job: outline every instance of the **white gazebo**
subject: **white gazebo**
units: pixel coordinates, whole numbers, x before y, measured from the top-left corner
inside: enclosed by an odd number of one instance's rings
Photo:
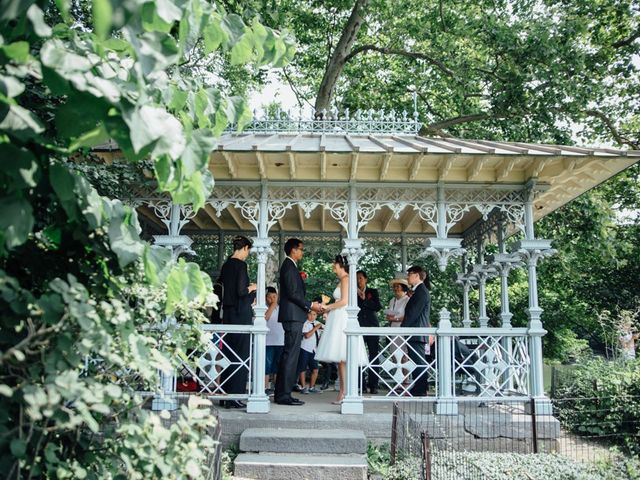
[[[242,231],[255,231],[254,248],[258,265],[256,318],[253,326],[208,325],[204,328],[221,337],[227,332],[242,332],[252,336],[252,357],[245,361],[212,343],[212,351],[192,354],[200,369],[184,366],[201,379],[201,393],[222,398],[248,398],[248,412],[267,413],[270,405],[264,389],[265,310],[265,264],[274,253],[272,236],[281,232],[343,235],[343,250],[354,270],[363,252],[363,236],[381,232],[388,236],[424,238],[424,254],[435,257],[441,270],[452,260],[464,262],[458,281],[462,288],[463,328],[452,328],[447,310],[441,310],[438,328],[420,329],[362,328],[358,327],[355,274],[350,277],[349,314],[349,351],[360,335],[373,335],[404,342],[412,335],[433,335],[436,339],[437,358],[422,372],[434,381],[438,414],[456,414],[458,401],[505,396],[536,399],[536,412],[545,413],[551,407],[543,392],[541,337],[545,334],[537,294],[536,266],[539,260],[554,253],[549,239],[538,239],[535,234],[534,222],[640,160],[640,151],[444,138],[428,138],[418,135],[420,124],[409,116],[369,112],[352,117],[333,115],[320,120],[299,121],[286,118],[255,120],[241,133],[225,133],[211,154],[209,166],[217,183],[204,208],[196,212],[189,206],[178,206],[151,190],[141,187],[129,199],[147,220],[167,230],[165,235],[155,235],[156,242],[172,247],[177,255],[190,247],[189,231],[219,235],[221,245],[224,235]],[[358,388],[358,366],[351,362],[348,367],[347,395],[342,405],[342,413],[362,414],[364,401],[412,399],[402,385],[406,373],[417,367],[387,347],[363,369],[377,373],[390,393],[383,397],[365,397]],[[514,268],[527,268],[529,284],[528,328],[512,328],[507,285],[509,271]],[[500,278],[502,307],[499,328],[489,328],[485,305],[485,281],[496,276]],[[250,394],[234,397],[226,394],[219,374],[226,368],[250,369]],[[472,327],[468,294],[473,287],[479,290],[478,326]],[[164,406],[170,405],[176,382],[171,376],[164,376]],[[471,340],[472,354],[462,359],[457,353],[456,338]],[[115,144],[106,144],[97,149],[107,161],[120,155]],[[499,253],[486,256],[484,248],[488,241],[496,241]],[[475,387],[471,394],[456,387],[461,383]],[[509,236],[516,240],[507,245]]]

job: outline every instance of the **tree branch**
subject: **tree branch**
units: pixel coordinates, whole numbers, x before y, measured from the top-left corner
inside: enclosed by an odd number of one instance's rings
[[[624,136],[614,124],[613,120],[612,120],[605,114],[597,110],[586,110],[584,113],[589,116],[596,118],[603,122],[605,126],[617,143],[621,145],[627,145],[635,149],[640,149],[640,142],[630,140]]]
[[[359,53],[370,51],[375,51],[383,54],[394,55],[398,55],[413,59],[419,59],[424,60],[436,67],[448,76],[455,76],[454,72],[450,69],[442,62],[426,54],[419,52],[412,52],[399,49],[395,49],[383,47],[379,47],[374,45],[364,45],[354,49],[350,54],[345,57],[344,62],[346,63]]]
[[[439,133],[441,133],[442,129],[445,129],[452,126],[464,123],[469,123],[488,119],[494,116],[486,112],[484,113],[480,113],[455,117],[444,120],[438,122],[434,122],[426,126],[427,130]],[[505,118],[505,115],[500,115],[495,118]]]
[[[323,75],[316,99],[315,107],[316,113],[329,108],[334,88],[346,62],[346,58],[349,54],[355,41],[363,22],[362,13],[371,0],[356,0],[348,20],[343,30],[339,40],[333,52]]]
[[[639,27],[628,37],[612,44],[613,48],[621,48],[629,45],[633,43],[636,39],[640,38],[640,27]]]

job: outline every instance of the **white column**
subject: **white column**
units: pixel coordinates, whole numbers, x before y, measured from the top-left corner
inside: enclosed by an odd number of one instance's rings
[[[247,404],[247,413],[268,413],[270,409],[270,403],[265,391],[266,337],[268,330],[265,318],[266,307],[266,263],[269,255],[273,253],[270,246],[271,240],[268,236],[268,212],[267,187],[263,183],[261,199],[259,203],[259,220],[257,230],[258,235],[255,239],[252,250],[257,256],[256,304],[254,308],[255,314],[253,340],[253,347],[251,363],[251,387]]]
[[[536,414],[548,415],[552,414],[552,405],[548,398],[544,395],[542,337],[546,334],[541,321],[542,310],[538,303],[537,278],[537,263],[540,258],[552,255],[556,252],[551,247],[551,242],[547,240],[536,240],[534,233],[533,204],[534,191],[531,187],[526,193],[527,197],[524,206],[525,240],[516,243],[515,247],[527,265],[528,277],[529,305],[528,311],[529,321],[528,331],[529,341],[530,371],[530,394],[536,403]]]
[[[407,262],[408,264],[407,255],[407,249],[406,238],[404,234],[405,233],[401,234],[401,271],[402,273],[406,273],[408,267]]]
[[[440,415],[457,415],[458,411],[458,404],[454,394],[453,371],[453,355],[452,346],[454,333],[450,319],[450,314],[444,307],[440,312],[437,334],[437,357],[438,385],[436,409],[436,413]]]
[[[176,258],[183,251],[190,248],[191,240],[186,236],[180,235],[180,230],[185,222],[181,222],[182,206],[168,202],[168,208],[154,207],[155,212],[159,215],[167,227],[168,235],[158,235],[154,236],[154,243],[158,245],[163,245],[171,249],[173,257]],[[176,388],[176,374],[175,369],[170,369],[172,370],[159,372],[160,379],[159,380],[160,393],[154,396],[151,409],[155,411],[164,410],[174,410],[178,408],[178,403],[175,396]],[[169,328],[175,325],[176,321],[174,317],[167,317],[163,326]]]
[[[506,249],[504,239],[504,225],[501,220],[498,224],[498,240],[499,254],[497,257],[501,283],[501,326],[504,328],[511,328],[511,323],[512,315],[510,311],[508,288],[508,278],[511,267],[511,263],[501,261],[506,254]]]
[[[351,185],[350,190],[350,196],[348,208],[347,238],[345,239],[343,252],[347,257],[349,264],[349,293],[347,311],[348,316],[347,331],[359,328],[357,317],[359,310],[357,303],[357,276],[358,262],[363,253],[362,242],[358,237],[358,209],[355,186]],[[360,373],[360,368],[357,361],[358,347],[358,335],[349,335],[347,344],[346,387],[346,394],[341,406],[341,414],[363,414],[363,400],[358,388]]]
[[[485,272],[479,270],[476,274],[478,280],[479,300],[479,315],[478,320],[480,328],[484,328],[488,327],[488,321],[489,319],[486,312],[486,301],[485,292],[487,276]]]
[[[463,289],[463,318],[462,322],[464,328],[470,328],[472,322],[470,318],[469,299],[469,293],[471,285],[469,279],[465,279],[462,283]]]

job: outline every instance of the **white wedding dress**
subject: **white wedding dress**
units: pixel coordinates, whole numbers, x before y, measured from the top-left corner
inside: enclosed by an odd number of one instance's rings
[[[346,307],[341,307],[332,310],[329,312],[325,327],[321,336],[315,357],[315,360],[332,363],[336,363],[347,360],[347,336],[344,332],[347,326],[348,318]],[[358,336],[358,351],[357,364],[361,366],[368,362],[368,356],[365,347],[363,336]],[[339,286],[333,291],[333,296],[337,302],[341,299],[341,294]]]

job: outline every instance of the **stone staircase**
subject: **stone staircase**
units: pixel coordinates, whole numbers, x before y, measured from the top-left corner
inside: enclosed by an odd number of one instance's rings
[[[269,480],[367,480],[366,438],[363,431],[339,429],[329,430],[305,429],[249,428],[242,433],[240,439],[240,453],[235,460],[234,476],[248,479]]]

